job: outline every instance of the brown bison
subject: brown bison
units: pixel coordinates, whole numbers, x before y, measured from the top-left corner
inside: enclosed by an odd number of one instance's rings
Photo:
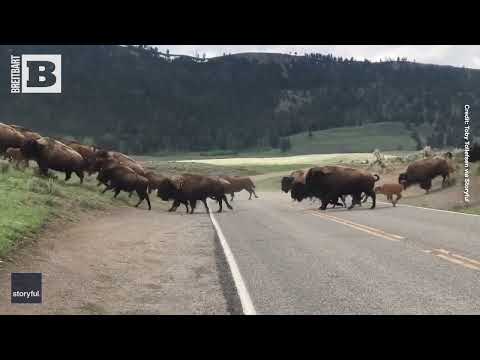
[[[207,203],[207,198],[215,199],[219,203],[219,208],[218,212],[222,212],[222,201],[224,201],[229,209],[233,209],[229,203],[225,195],[225,183],[213,177],[190,174],[182,174],[182,175],[170,178],[165,178],[157,188],[157,196],[165,201],[174,200],[174,203],[169,211],[175,211],[181,203],[189,203],[191,208],[189,213],[193,214],[197,201],[202,201],[208,214],[209,210]]]
[[[25,140],[30,140],[32,139],[36,140],[42,137],[42,135],[27,128],[20,126],[12,124],[9,124],[9,126],[21,133],[25,138]]]
[[[165,176],[159,175],[152,171],[146,171],[144,176],[149,180],[149,193],[150,195],[152,191],[157,190],[162,183],[166,178]]]
[[[87,161],[95,154],[96,150],[97,150],[95,146],[87,145],[82,144],[75,141],[65,140],[64,141],[60,140],[59,141],[65,144],[76,151]]]
[[[322,167],[316,167],[309,169],[305,175],[305,187],[298,189],[292,188],[292,196],[299,201],[307,197],[312,196],[320,199],[322,203],[320,209],[325,210],[328,204],[337,201],[340,196],[352,195],[352,204],[347,208],[350,209],[361,202],[362,193],[365,193],[367,197],[372,197],[372,203],[371,209],[376,207],[376,195],[374,189],[375,182],[379,180],[379,176],[371,174],[365,171],[341,166],[324,166]]]
[[[20,164],[22,164],[23,162],[24,167],[29,167],[29,160],[24,157],[20,148],[8,148],[5,153],[4,159],[6,159],[10,162],[14,162],[16,168],[19,168]]]
[[[47,175],[49,169],[50,169],[66,173],[65,181],[68,181],[71,177],[73,171],[80,179],[80,183],[83,183],[84,173],[86,162],[80,154],[63,143],[47,137],[43,137],[36,140],[32,139],[25,142],[21,149],[23,155],[26,159],[30,159],[36,161],[42,174]]]
[[[138,174],[130,168],[124,165],[120,165],[114,161],[110,161],[101,168],[97,177],[99,181],[107,185],[102,194],[109,190],[113,190],[115,193],[113,197],[116,198],[122,190],[131,194],[134,190],[138,194],[139,202],[134,206],[137,207],[145,200],[147,201],[148,209],[151,210],[151,205],[148,193],[149,191],[149,180],[146,178]]]
[[[249,200],[251,200],[252,194],[257,198],[258,197],[255,192],[255,186],[253,182],[249,177],[231,176],[219,176],[226,180],[231,184],[228,189],[226,193],[231,195],[230,201],[233,201],[235,192],[240,192],[245,189],[249,194]]]
[[[88,173],[92,174],[99,171],[105,161],[109,161],[113,159],[115,161],[120,165],[127,166],[133,170],[138,174],[145,177],[145,169],[137,162],[131,158],[121,153],[114,151],[96,150],[93,154],[89,156],[87,161],[88,165]]]
[[[454,169],[452,165],[444,158],[435,157],[435,158],[422,159],[414,162],[407,167],[406,172],[400,174],[398,180],[399,184],[402,184],[405,190],[412,185],[417,184],[428,193],[432,185],[432,180],[438,176],[443,176],[442,187],[444,187],[448,179],[450,174]]]
[[[308,192],[306,188],[306,172],[302,170],[296,170],[288,176],[283,177],[281,181],[281,188],[283,192],[288,193],[290,190],[292,199],[300,202],[305,198],[313,199],[315,197],[313,193]],[[346,207],[345,196],[341,195],[337,199],[329,201],[329,204],[332,204],[334,209],[337,206]]]
[[[469,162],[475,162],[480,161],[480,144],[478,143],[476,143],[472,145],[469,150]]]
[[[14,148],[21,148],[26,139],[22,133],[8,125],[0,123],[0,153],[4,154],[7,149],[11,147]]]

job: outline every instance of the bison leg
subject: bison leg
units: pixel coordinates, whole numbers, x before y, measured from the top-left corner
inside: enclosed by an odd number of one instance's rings
[[[139,200],[137,204],[134,206],[137,207],[142,203],[145,198],[143,195],[139,194],[138,193],[139,197]]]
[[[171,208],[167,211],[170,212],[175,211],[179,204],[179,203],[176,199],[172,204]]]
[[[183,203],[186,208],[186,212],[188,213],[189,211],[188,202],[186,201],[184,202]]]
[[[217,201],[219,205],[219,208],[217,212],[220,213],[222,212],[222,199],[220,196]]]
[[[121,191],[120,189],[115,189],[115,193],[113,197],[114,198],[116,198]]]
[[[234,192],[232,192],[231,195],[231,200],[229,201],[233,201],[234,199]]]
[[[321,201],[321,207],[320,205],[319,210],[326,210],[327,207],[329,203],[329,200],[327,199],[322,199],[324,198],[320,199]]]
[[[208,213],[210,212],[206,199],[203,199],[202,201],[205,207],[207,213]]]
[[[190,205],[191,209],[190,210],[190,214],[193,214],[194,210],[196,207],[197,200],[190,200]]]
[[[251,200],[252,194],[251,190],[247,189],[247,192],[248,190],[250,197],[249,195],[249,200]]]
[[[253,193],[256,199],[257,197],[258,199],[257,193],[256,195],[255,190],[251,189],[251,190]]]
[[[372,198],[372,207],[371,205],[370,209],[374,209],[376,206],[376,193],[372,190],[366,194]]]
[[[83,171],[75,171],[75,173],[80,179],[80,184],[83,184],[84,176],[84,175]]]
[[[72,172],[70,171],[66,171],[66,173],[65,182],[69,180],[71,178]]]
[[[151,210],[151,205],[149,197],[147,192],[145,191],[138,191],[137,189],[137,193],[139,197],[139,202],[134,206],[137,207],[144,201],[142,200],[146,200],[148,205],[149,210]]]
[[[397,195],[397,197],[396,199],[393,203],[394,208],[396,205],[396,204],[402,196],[399,192]]]
[[[229,209],[232,210],[233,210],[232,206],[228,203],[227,197],[224,195],[221,199],[220,201],[222,201],[223,198],[223,200],[226,204]]]
[[[425,190],[426,190],[426,194],[428,194],[430,189],[432,185],[431,180],[427,180],[429,181],[426,181],[420,184],[420,187]]]
[[[358,204],[361,205],[362,201],[362,198],[361,193],[355,193],[353,194],[352,195],[352,200],[351,204],[348,208],[348,210],[351,210],[354,206]]]

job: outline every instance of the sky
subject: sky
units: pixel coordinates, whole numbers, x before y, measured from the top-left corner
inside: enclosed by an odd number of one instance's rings
[[[220,56],[224,53],[259,52],[289,53],[301,55],[312,52],[326,54],[331,54],[337,57],[350,58],[352,57],[358,60],[362,60],[367,59],[371,61],[379,61],[380,59],[391,58],[393,59],[406,57],[409,60],[423,63],[454,66],[480,69],[480,45],[156,45],[160,51],[168,50],[173,54],[181,54],[194,56],[196,52],[201,56],[205,53],[207,58],[216,56]]]

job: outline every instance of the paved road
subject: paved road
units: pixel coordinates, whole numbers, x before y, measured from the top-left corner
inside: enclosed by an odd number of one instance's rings
[[[375,210],[369,210],[369,205],[349,211],[345,209],[333,209],[322,212],[318,211],[318,203],[293,203],[287,193],[262,193],[260,199],[248,201],[244,193],[234,203],[234,212],[227,211],[215,217],[230,247],[257,314],[480,314],[480,217],[424,209],[399,205],[395,209],[390,204],[380,203]]]

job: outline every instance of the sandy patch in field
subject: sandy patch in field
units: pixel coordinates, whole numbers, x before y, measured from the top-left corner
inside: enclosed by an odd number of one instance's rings
[[[341,161],[345,162],[356,161],[362,161],[367,160],[371,162],[375,160],[373,154],[367,153],[355,153],[343,154],[337,153],[339,154],[321,154],[301,155],[285,157],[245,158],[240,157],[236,158],[217,159],[183,160],[177,162],[186,162],[203,163],[215,165],[223,165],[227,166],[240,165],[277,165],[300,164],[313,164],[329,162],[337,162]],[[385,155],[386,158],[393,157],[390,155]]]

